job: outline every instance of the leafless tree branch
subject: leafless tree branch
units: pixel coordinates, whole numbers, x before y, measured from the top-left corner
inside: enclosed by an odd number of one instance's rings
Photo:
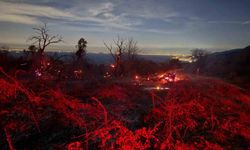
[[[40,53],[44,53],[45,48],[50,45],[52,44],[56,44],[57,43],[62,42],[62,37],[58,35],[51,35],[48,33],[49,31],[46,23],[44,23],[44,25],[40,27],[34,28],[32,29],[35,31],[35,35],[32,36],[28,39],[31,41],[33,41],[33,45],[34,44],[38,43],[38,50]]]

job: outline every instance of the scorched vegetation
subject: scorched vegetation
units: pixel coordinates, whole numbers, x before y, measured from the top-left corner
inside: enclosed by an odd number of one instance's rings
[[[1,68],[0,91],[0,113],[1,149],[70,149],[170,149],[247,149],[249,146],[250,133],[249,124],[249,109],[250,99],[249,95],[242,90],[234,86],[215,79],[207,78],[188,78],[170,85],[168,90],[153,90],[151,91],[143,90],[140,86],[121,83],[111,79],[107,82],[100,83],[90,87],[83,81],[74,82],[70,81],[59,82],[39,80],[25,82],[18,80],[7,74]]]

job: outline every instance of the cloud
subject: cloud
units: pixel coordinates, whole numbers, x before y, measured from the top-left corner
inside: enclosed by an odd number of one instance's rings
[[[101,26],[107,28],[116,28],[129,30],[133,27],[141,23],[139,20],[134,20],[130,18],[129,17],[127,14],[120,11],[116,3],[112,2],[104,2],[92,1],[88,3],[81,3],[77,4],[73,7],[67,10],[70,12],[78,16],[83,19],[86,18],[91,18],[91,19],[100,24],[97,26]]]
[[[34,24],[38,23],[38,20],[35,18],[22,15],[18,15],[6,14],[2,14],[1,12],[0,17],[0,21],[5,22],[19,23],[26,24],[31,25],[29,24]]]
[[[101,14],[107,13],[111,14],[111,13],[114,9],[114,4],[110,2],[105,2],[107,3],[100,3],[99,5],[95,5],[95,7],[91,7],[87,10],[90,14],[92,16],[97,16]]]
[[[241,24],[246,25],[250,25],[250,21],[245,21]]]
[[[215,24],[228,24],[243,25],[249,25],[250,23],[250,21],[219,21],[215,20],[217,21],[213,20],[215,21],[204,21],[204,23]]]
[[[51,24],[63,26],[67,27],[71,26],[72,28],[81,26],[75,24],[87,25],[91,23],[91,26],[85,26],[85,29],[90,29],[92,32],[94,28],[98,31],[106,30],[104,31],[114,31],[114,29],[133,32],[135,31],[152,33],[161,34],[165,34],[174,33],[177,31],[172,31],[172,29],[164,28],[164,29],[155,27],[151,28],[148,26],[158,20],[164,21],[161,26],[168,23],[172,24],[178,22],[176,18],[186,18],[188,17],[183,17],[180,13],[172,11],[164,6],[159,5],[157,6],[151,6],[156,4],[151,2],[149,3],[133,2],[128,7],[124,1],[90,1],[86,0],[84,3],[81,1],[77,1],[71,2],[71,5],[67,5],[68,7],[64,8],[57,5],[54,7],[48,6],[45,4],[53,1],[48,0],[43,0],[43,5],[39,5],[35,2],[25,0],[26,3],[16,2],[6,2],[0,1],[0,22],[8,22],[25,24],[32,25],[36,25],[43,21],[47,21]],[[67,1],[62,1],[63,4]]]
[[[77,19],[77,16],[75,16],[71,14],[55,8],[47,6],[39,6],[35,5],[18,3],[14,3],[4,2],[0,1],[0,21],[9,22],[21,23],[26,24],[36,24],[39,22],[38,17],[45,17],[55,19]]]
[[[31,4],[24,3],[20,3],[6,2],[0,1],[0,21],[4,22],[8,22],[26,24],[38,24],[41,22],[41,18],[49,19],[53,21],[57,21],[60,25],[60,22],[76,22],[74,21],[83,22],[91,22],[95,23],[98,27],[115,28],[125,29],[129,30],[131,25],[132,26],[135,24],[139,24],[139,22],[131,21],[123,14],[116,14],[113,12],[115,5],[110,2],[99,3],[96,5],[89,6],[84,8],[78,6],[68,9],[61,9],[48,6]]]
[[[30,4],[18,3],[13,3],[0,1],[0,12],[1,18],[0,16],[0,21],[7,21],[14,22],[12,21],[16,18],[22,18],[25,20],[21,20],[19,19],[15,21],[18,23],[20,21],[20,23],[25,23],[25,21],[29,22],[30,23],[36,23],[39,19],[39,17],[41,17],[53,19],[65,20],[70,21],[74,21],[79,20],[77,21],[82,21],[86,20],[96,22],[101,22],[98,19],[90,16],[78,16],[64,10],[52,7],[39,5]],[[6,16],[9,16],[9,21],[8,19]],[[37,18],[35,22],[35,20],[34,18]]]

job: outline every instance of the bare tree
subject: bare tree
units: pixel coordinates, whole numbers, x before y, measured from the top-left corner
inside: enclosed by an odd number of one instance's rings
[[[62,42],[62,37],[58,35],[51,35],[46,23],[44,23],[43,26],[38,27],[32,29],[36,32],[27,40],[33,41],[33,44],[31,45],[35,45],[36,43],[37,47],[36,51],[34,46],[28,48],[31,50],[32,49],[34,55],[31,56],[32,66],[32,70],[37,77],[38,77],[42,76],[48,73],[48,69],[49,69],[51,65],[50,58],[45,55],[44,54],[45,49],[50,45]],[[35,52],[33,51],[35,50]]]
[[[107,48],[111,55],[114,61],[114,65],[113,63],[112,67],[114,70],[114,75],[116,76],[120,76],[122,73],[122,58],[124,54],[126,48],[125,44],[125,40],[120,38],[118,35],[118,38],[115,40],[113,40],[114,45],[114,47],[112,43],[108,45],[109,44],[104,43],[105,47]]]
[[[116,46],[114,47],[113,48],[113,44],[107,45],[109,44],[104,43],[105,46],[109,51],[115,62],[117,63],[121,60],[121,56],[122,57],[124,53],[126,48],[125,44],[125,40],[124,40],[119,37],[118,36],[117,40],[113,40],[114,45]]]
[[[132,39],[134,38],[130,38],[127,43],[126,46],[126,51],[128,59],[129,60],[135,60],[137,55],[139,52],[139,48],[137,46],[137,42]]]
[[[116,40],[113,40],[113,45],[112,43],[108,45],[108,44],[104,42],[105,47],[107,48],[111,55],[114,61],[113,67],[114,69],[114,74],[117,76],[121,76],[124,72],[125,60],[131,61],[131,60],[135,59],[136,56],[138,52],[137,42],[132,39],[126,40],[122,39],[118,36]]]
[[[202,49],[195,49],[190,51],[192,52],[192,57],[191,58],[193,62],[201,61],[204,57],[205,57],[210,53],[206,50]]]
[[[44,25],[40,27],[36,28],[33,28],[34,31],[35,29],[35,35],[32,36],[28,39],[35,42],[32,43],[34,44],[38,44],[38,52],[42,54],[43,54],[46,47],[52,44],[56,44],[57,43],[62,42],[62,37],[58,35],[50,35],[49,32],[48,28],[46,23],[44,23]]]
[[[196,49],[192,50],[192,58],[191,56],[192,62],[195,62],[196,69],[196,73],[199,74],[202,70],[204,67],[206,63],[206,57],[208,56],[209,52],[207,50],[201,49]]]

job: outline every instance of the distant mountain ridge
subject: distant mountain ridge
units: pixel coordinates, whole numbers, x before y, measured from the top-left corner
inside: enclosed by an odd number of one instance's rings
[[[244,74],[245,72],[250,71],[250,46],[248,46],[248,47],[240,49],[235,49],[227,51],[222,52],[218,52],[210,54],[205,60],[205,67],[204,65],[203,71],[204,71],[210,74],[216,74],[218,75],[228,73]]]
[[[109,64],[113,62],[113,59],[111,55],[106,53],[87,53],[86,56],[87,59],[91,62],[98,64]],[[164,56],[160,55],[138,55],[139,60],[140,59],[143,59],[151,61],[158,63],[165,62],[169,61],[172,57],[173,56],[169,56],[165,55]],[[72,52],[46,52],[47,55],[58,57],[61,57],[62,60],[67,60],[72,59],[73,55],[74,56],[76,55]],[[23,52],[18,52],[10,51],[10,54],[16,57],[21,57],[23,54]]]

